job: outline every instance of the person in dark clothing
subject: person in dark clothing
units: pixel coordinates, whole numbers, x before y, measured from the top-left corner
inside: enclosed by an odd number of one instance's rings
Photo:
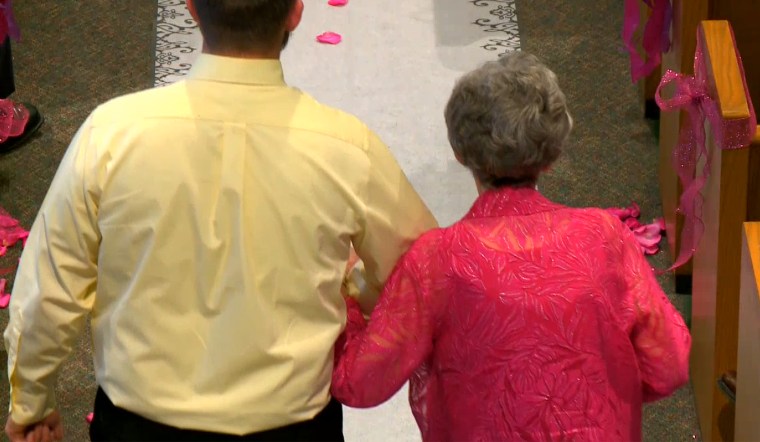
[[[12,14],[10,1],[0,0],[0,59],[0,154],[9,152],[23,145],[42,125],[43,119],[36,107],[29,103],[17,102],[7,99],[15,90],[15,85],[10,38],[18,39],[19,33]]]

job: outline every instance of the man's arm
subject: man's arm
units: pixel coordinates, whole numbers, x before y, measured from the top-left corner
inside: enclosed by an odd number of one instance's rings
[[[421,234],[438,226],[437,222],[413,187],[393,156],[389,148],[374,134],[370,134],[368,150],[369,166],[368,177],[364,199],[364,211],[360,220],[360,232],[351,239],[357,254],[363,263],[366,286],[358,300],[364,313],[369,313],[373,309],[383,285],[397,261],[401,256]]]
[[[96,284],[99,235],[96,222],[97,214],[95,187],[90,181],[93,171],[95,149],[89,149],[91,133],[88,120],[76,135],[62,161],[32,228],[23,253],[11,298],[9,323],[4,335],[8,358],[8,371],[11,390],[10,397],[10,419],[18,425],[29,425],[39,422],[55,410],[54,389],[59,368],[70,353],[85,324],[86,315],[92,308]]]

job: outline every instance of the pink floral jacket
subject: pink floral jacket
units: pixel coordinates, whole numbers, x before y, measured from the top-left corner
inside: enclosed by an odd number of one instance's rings
[[[688,381],[688,358],[692,340],[681,316],[666,298],[630,229],[602,209],[571,209],[550,202],[533,189],[504,189],[481,194],[468,214],[455,225],[425,233],[397,264],[367,325],[354,302],[349,300],[349,322],[336,348],[332,394],[344,404],[355,407],[372,407],[385,401],[410,379],[410,404],[425,441],[563,440],[604,441],[641,440],[642,403],[665,397]]]

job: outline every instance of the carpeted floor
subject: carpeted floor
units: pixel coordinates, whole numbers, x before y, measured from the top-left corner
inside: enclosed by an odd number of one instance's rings
[[[35,102],[48,120],[39,135],[25,148],[0,158],[0,205],[30,226],[66,146],[80,124],[97,104],[118,95],[152,86],[156,0],[39,0],[32,2],[16,2],[16,15],[24,33],[24,41],[14,47],[18,91],[14,98]],[[626,60],[620,49],[619,32],[623,6],[616,0],[560,2],[553,0],[517,1],[522,48],[541,57],[556,71],[569,98],[577,126],[564,159],[539,185],[548,196],[570,205],[625,206],[632,200],[641,204],[644,220],[660,215],[656,177],[657,145],[649,124],[642,119],[635,87],[629,83]],[[66,423],[67,441],[87,441],[84,418],[90,410],[95,387],[91,366],[89,337],[85,336],[71,360],[66,363],[59,384],[58,401]],[[673,397],[645,408],[644,439],[654,441],[692,440],[698,433],[690,388],[684,388]],[[4,364],[0,378],[0,404],[9,400]],[[419,172],[412,177],[415,184],[423,187],[436,185]],[[670,296],[683,313],[688,313],[688,297]],[[368,61],[385,70],[384,61],[368,55]],[[662,277],[663,287],[672,294],[673,281]],[[660,254],[653,262],[664,268],[666,257]],[[0,312],[0,327],[5,329],[7,314]],[[447,39],[455,38],[446,28],[441,31]],[[496,8],[498,1],[478,0]],[[386,137],[400,137],[404,134],[380,133]],[[436,198],[434,210],[445,202]],[[436,194],[421,188],[423,196]],[[385,131],[402,130],[384,126]],[[456,61],[451,53],[442,55]],[[405,151],[402,160],[412,154]],[[455,0],[435,0],[444,3]],[[362,112],[372,112],[371,106]]]
[[[153,81],[153,54],[156,6],[154,0],[37,0],[13,3],[17,18],[22,30],[22,42],[13,46],[17,91],[13,98],[33,102],[46,117],[46,123],[33,141],[19,150],[0,158],[0,205],[20,220],[26,228],[30,226],[43,199],[65,149],[79,126],[96,105],[116,96],[150,87]],[[70,360],[65,365],[59,381],[58,403],[65,420],[66,441],[76,442],[88,440],[85,417],[91,410],[95,392],[95,383],[92,368],[90,338],[85,336]],[[4,426],[8,400],[8,388],[5,355],[2,351],[0,383],[0,403],[3,409],[2,420]],[[7,315],[4,310],[0,315],[0,327],[4,330],[7,323]],[[15,258],[11,255],[4,259],[3,263],[10,263]]]

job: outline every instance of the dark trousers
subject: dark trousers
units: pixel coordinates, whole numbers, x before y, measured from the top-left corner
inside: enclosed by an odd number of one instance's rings
[[[342,425],[342,406],[334,399],[316,416],[311,420],[294,424],[288,426],[242,436],[181,429],[165,425],[149,420],[131,412],[115,406],[107,396],[103,390],[99,388],[96,395],[93,421],[90,427],[90,439],[94,442],[190,442],[263,441],[295,441],[343,442]]]
[[[5,99],[15,91],[14,75],[12,61],[11,46],[10,39],[6,37],[5,41],[0,44],[0,99]]]

